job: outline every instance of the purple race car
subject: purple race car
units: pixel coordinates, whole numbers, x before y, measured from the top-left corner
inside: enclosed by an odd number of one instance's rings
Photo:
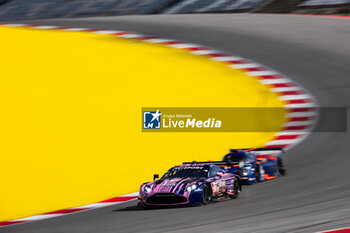
[[[238,175],[226,173],[218,166],[211,164],[203,164],[194,162],[174,167],[170,169],[159,179],[155,180],[159,176],[154,174],[154,181],[142,184],[140,188],[138,207],[145,208],[153,206],[195,205],[203,204],[206,205],[211,201],[227,198],[237,198],[241,189],[241,183]]]

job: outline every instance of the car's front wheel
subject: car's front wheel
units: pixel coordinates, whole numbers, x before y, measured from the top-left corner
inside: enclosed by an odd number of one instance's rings
[[[137,205],[138,208],[141,209],[145,210],[149,208],[147,207],[149,206],[143,205],[139,202]]]
[[[206,205],[208,204],[210,200],[210,196],[211,194],[210,189],[208,185],[205,185],[203,189],[202,198],[202,202],[205,206]]]
[[[239,195],[239,193],[241,189],[240,183],[237,178],[234,180],[233,189],[233,194],[231,195],[230,196],[231,199],[237,199]]]
[[[256,182],[260,182],[261,181],[260,178],[261,174],[260,176],[260,170],[259,166],[256,166],[255,169],[255,173],[254,171]]]
[[[281,159],[280,158],[277,162],[277,167],[278,171],[281,176],[285,176],[286,174],[286,170],[284,166],[284,161]]]

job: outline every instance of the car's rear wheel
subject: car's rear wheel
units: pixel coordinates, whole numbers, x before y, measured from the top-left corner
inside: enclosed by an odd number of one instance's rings
[[[208,185],[205,185],[203,189],[202,198],[202,202],[205,206],[206,205],[209,203],[210,199],[210,189]]]
[[[237,178],[236,180],[235,178],[233,186],[233,194],[231,195],[230,196],[231,199],[236,199],[238,198],[241,187],[240,188],[240,183]]]
[[[286,170],[284,166],[284,161],[281,159],[280,158],[277,162],[277,167],[278,171],[281,176],[285,176],[286,174]]]
[[[260,169],[257,165],[255,168],[255,174],[256,182],[260,182]]]

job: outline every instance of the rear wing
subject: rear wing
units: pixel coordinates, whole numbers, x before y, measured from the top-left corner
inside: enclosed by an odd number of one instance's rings
[[[234,165],[239,165],[239,162],[233,162],[217,161],[212,161],[200,162],[194,161],[192,162],[183,162],[183,164],[201,164],[216,165],[220,166],[221,165],[233,166]]]
[[[233,162],[217,161],[212,161],[200,162],[195,161],[191,162],[183,162],[184,165],[189,164],[187,165],[194,164],[200,164],[215,165],[219,166],[223,168],[236,167],[243,167],[244,164],[239,162]]]
[[[235,149],[230,149],[230,152],[234,152],[232,153],[239,151],[252,152],[269,151],[275,151],[284,152],[284,148],[280,147],[275,147],[271,148],[251,148]]]
[[[230,149],[231,154],[232,153],[235,153],[241,151],[246,152],[250,152],[255,154],[257,158],[263,158],[271,156],[276,156],[281,154],[285,152],[285,149],[281,147],[274,147],[272,148],[252,148],[234,149]]]

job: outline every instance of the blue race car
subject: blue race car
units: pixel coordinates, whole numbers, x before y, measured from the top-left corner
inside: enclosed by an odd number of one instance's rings
[[[225,173],[221,167],[212,164],[192,162],[194,163],[185,163],[182,165],[173,167],[166,172],[160,179],[156,180],[158,177],[157,173],[154,176],[154,181],[145,183],[140,186],[139,199],[138,207],[142,208],[166,206],[170,206],[207,204],[211,201],[229,198],[234,199],[238,197],[241,187],[239,176],[231,173]]]
[[[263,181],[275,178],[279,176],[284,176],[286,172],[283,159],[278,155],[283,152],[283,148],[252,148],[248,149],[231,149],[231,152],[225,155],[222,162],[224,162],[227,164],[219,164],[227,172],[234,174],[240,175],[242,183],[247,184],[253,184],[257,182]]]

